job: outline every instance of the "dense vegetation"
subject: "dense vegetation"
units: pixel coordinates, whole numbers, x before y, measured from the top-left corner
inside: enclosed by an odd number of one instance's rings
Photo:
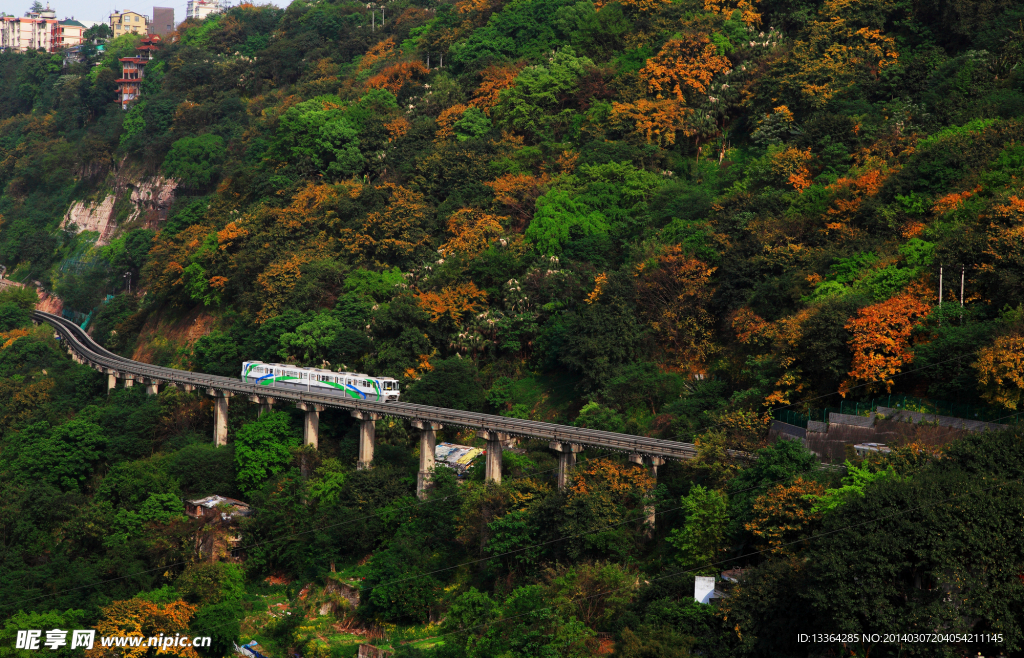
[[[562,0],[395,0],[383,8],[356,2],[295,0],[285,9],[247,4],[179,27],[147,64],[141,99],[123,113],[113,99],[120,58],[134,53],[138,36],[123,35],[79,65],[42,52],[0,53],[0,259],[9,278],[51,290],[111,350],[168,365],[234,376],[244,358],[322,365],[402,378],[405,400],[698,443],[698,460],[661,467],[656,478],[618,456],[585,452],[566,489],[553,488],[554,457],[540,444],[506,455],[503,485],[485,484],[479,466],[461,484],[440,468],[429,503],[414,499],[417,437],[399,422],[379,421],[375,468],[355,471],[357,431],[351,419],[324,413],[319,453],[301,448],[298,412],[232,405],[229,447],[210,446],[210,401],[170,389],[150,398],[139,387],[106,394],[100,375],[65,358],[49,331],[29,325],[33,293],[0,291],[0,593],[5,657],[18,628],[95,628],[212,635],[212,658],[257,635],[273,658],[295,651],[312,658],[350,655],[351,623],[410,656],[587,656],[613,649],[621,656],[797,656],[813,651],[897,656],[1024,651],[1024,545],[1020,539],[1022,432],[971,434],[937,454],[913,444],[841,471],[822,469],[800,442],[767,440],[773,410],[804,412],[888,393],[973,405],[1009,420],[1024,403],[1024,9],[1009,0],[626,0],[614,3]],[[209,562],[210,524],[184,516],[183,500],[209,494],[244,498],[256,512],[242,523],[246,560]],[[1002,642],[805,645],[796,634],[813,633],[968,632],[1002,634]],[[61,223],[71,203],[111,196],[119,225],[109,245]],[[180,182],[166,221],[133,213],[132,186],[157,175]],[[693,603],[693,575],[750,568],[715,607]],[[360,583],[363,604],[318,614],[336,580]],[[759,451],[754,464],[729,461],[725,449]],[[468,444],[474,437],[445,429],[442,438]]]

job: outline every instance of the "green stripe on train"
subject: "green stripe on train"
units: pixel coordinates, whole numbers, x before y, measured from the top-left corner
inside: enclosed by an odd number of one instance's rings
[[[344,391],[351,397],[355,399],[361,399],[357,393],[347,388],[343,385],[332,382],[323,381],[319,381],[314,384],[321,385],[326,385]],[[264,386],[270,385],[270,383],[280,381],[296,381],[300,379],[296,377],[280,376],[261,381],[260,384]],[[378,398],[380,397],[378,393]]]

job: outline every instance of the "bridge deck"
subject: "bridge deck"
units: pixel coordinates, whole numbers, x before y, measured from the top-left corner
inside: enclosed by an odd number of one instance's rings
[[[134,361],[109,352],[98,344],[83,330],[72,322],[48,313],[35,311],[32,319],[53,325],[61,338],[72,351],[93,367],[160,383],[170,383],[231,392],[237,395],[260,395],[300,403],[308,403],[330,408],[365,412],[406,419],[440,423],[444,425],[507,433],[512,436],[547,440],[675,460],[688,460],[696,457],[697,451],[693,444],[514,418],[400,402],[381,403],[293,390],[254,385],[236,379],[168,368]],[[750,454],[729,450],[730,457],[750,459]]]

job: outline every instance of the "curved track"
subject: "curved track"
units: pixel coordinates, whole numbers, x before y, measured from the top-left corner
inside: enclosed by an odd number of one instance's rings
[[[73,322],[45,312],[35,311],[32,319],[52,325],[65,347],[87,364],[104,373],[161,384],[183,385],[215,391],[228,391],[235,395],[266,396],[298,403],[307,403],[334,409],[372,413],[381,415],[495,432],[503,432],[513,436],[573,444],[674,460],[689,460],[697,456],[696,447],[692,444],[542,422],[400,402],[381,403],[249,384],[237,379],[162,367],[135,361],[114,354],[103,348]],[[729,451],[731,457],[750,458],[746,453]]]

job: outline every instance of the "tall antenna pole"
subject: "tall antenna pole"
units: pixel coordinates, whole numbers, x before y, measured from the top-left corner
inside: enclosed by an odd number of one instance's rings
[[[965,265],[962,264],[961,286],[960,295],[960,304],[962,308],[964,305],[964,293],[965,271]]]

